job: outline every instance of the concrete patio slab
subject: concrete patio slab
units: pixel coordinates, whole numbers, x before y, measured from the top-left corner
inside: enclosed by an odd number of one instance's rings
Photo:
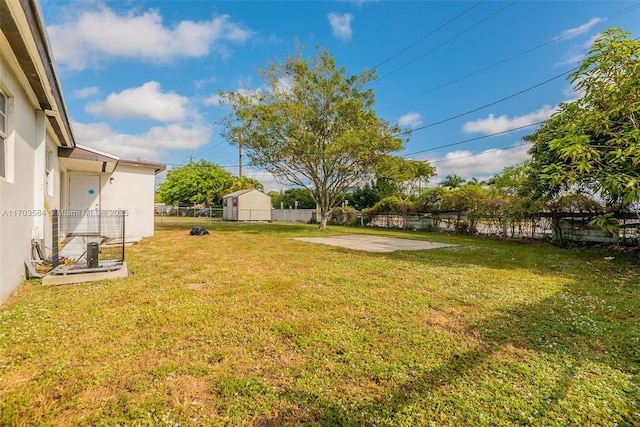
[[[57,275],[53,274],[44,276],[41,283],[44,285],[65,285],[90,282],[107,279],[125,278],[129,275],[126,263],[124,260],[119,268],[109,271],[103,271],[83,272],[83,270],[77,270],[80,271],[68,274]]]
[[[373,236],[361,235],[345,235],[343,236],[317,237],[307,238],[293,238],[296,240],[342,247],[350,249],[371,252],[391,252],[399,250],[426,250],[447,247],[452,247],[456,245],[408,239]]]

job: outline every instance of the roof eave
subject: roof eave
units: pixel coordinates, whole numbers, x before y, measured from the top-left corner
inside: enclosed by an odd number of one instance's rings
[[[0,1],[0,21],[3,33],[7,39],[16,58],[18,65],[26,77],[37,101],[39,108],[44,111],[61,147],[74,148],[75,140],[54,63],[41,12],[35,0],[20,0],[19,2],[9,1]]]

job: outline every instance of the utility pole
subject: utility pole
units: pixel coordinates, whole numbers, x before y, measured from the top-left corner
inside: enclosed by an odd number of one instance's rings
[[[243,158],[242,160],[243,154],[242,142],[242,138],[239,134],[238,138],[239,156],[239,179],[242,179],[242,164]]]

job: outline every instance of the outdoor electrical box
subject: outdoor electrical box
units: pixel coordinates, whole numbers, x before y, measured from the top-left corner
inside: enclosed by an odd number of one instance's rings
[[[99,268],[99,252],[100,254],[99,245],[97,242],[92,242],[87,244],[87,249],[86,253],[87,257],[87,268]]]

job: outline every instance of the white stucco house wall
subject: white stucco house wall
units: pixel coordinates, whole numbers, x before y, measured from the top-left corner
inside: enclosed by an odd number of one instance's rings
[[[257,221],[262,222],[267,221],[271,221],[271,197],[258,190],[252,189],[247,189],[228,194],[223,197],[223,220],[230,221]]]
[[[41,16],[36,3],[28,1],[1,1],[0,9],[0,302],[5,300],[18,286],[25,277],[24,259],[30,256],[32,238],[43,239],[47,236],[47,209],[59,208],[60,175],[57,154],[58,147],[73,147],[75,143],[58,81],[56,75]]]
[[[165,167],[161,164],[123,160],[112,155],[91,150],[76,143],[57,76],[41,13],[36,0],[0,1],[0,304],[26,279],[25,260],[30,259],[32,241],[38,241],[50,256],[52,243],[52,212],[96,201],[86,197],[88,186],[92,196],[98,195],[98,204],[89,208],[108,209],[123,209],[128,211],[129,236],[143,237],[153,235],[153,199],[155,174]]]

